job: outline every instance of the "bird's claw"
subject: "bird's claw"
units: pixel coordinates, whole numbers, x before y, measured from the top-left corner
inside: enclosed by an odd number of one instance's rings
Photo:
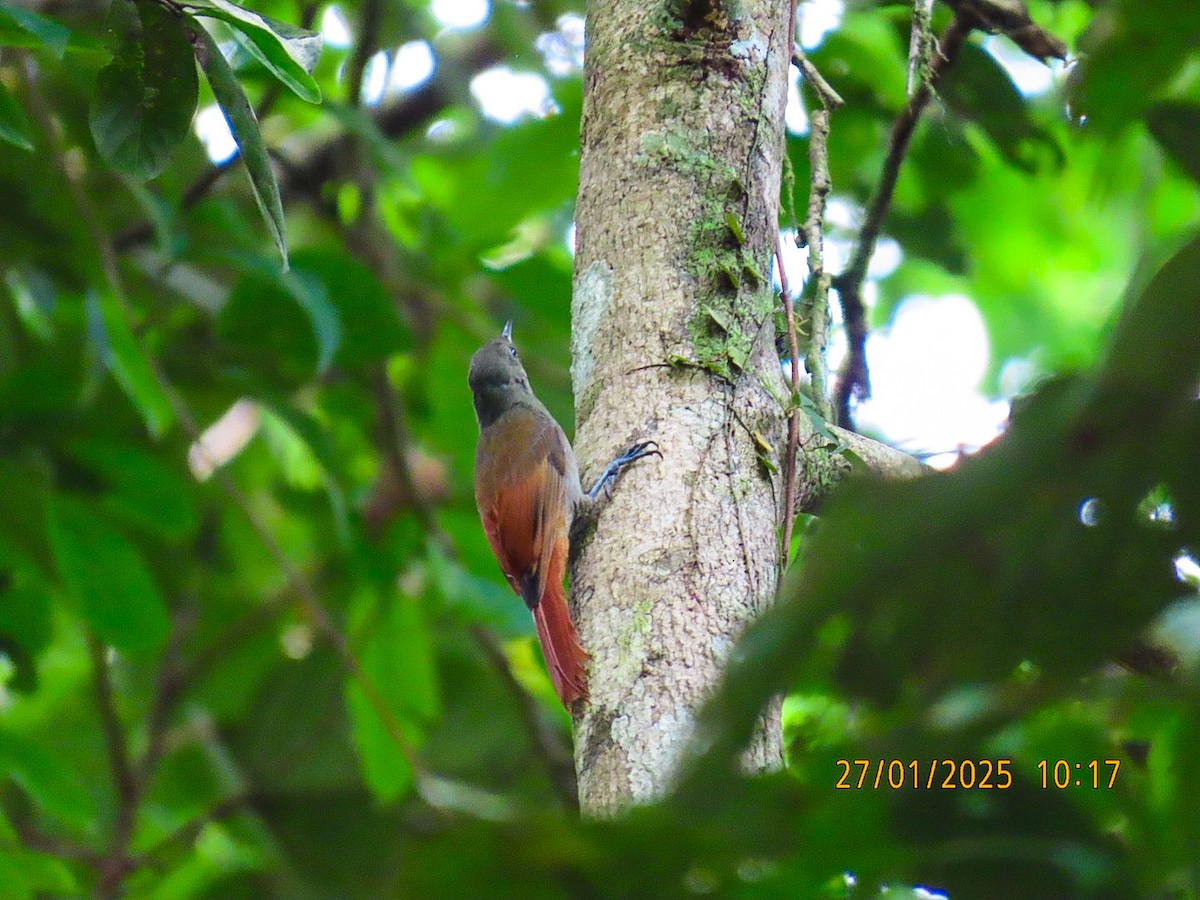
[[[586,493],[594,500],[600,490],[604,491],[606,499],[611,499],[611,488],[622,469],[636,460],[652,455],[663,456],[656,442],[652,440],[637,443],[631,446],[609,464],[592,488]]]

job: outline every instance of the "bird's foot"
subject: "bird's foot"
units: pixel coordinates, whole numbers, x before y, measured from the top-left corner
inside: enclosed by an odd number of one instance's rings
[[[602,489],[607,499],[611,497],[611,488],[624,468],[639,459],[652,455],[656,455],[662,458],[662,454],[655,441],[651,440],[637,443],[631,446],[612,461],[608,465],[587,493],[588,498],[595,500]]]

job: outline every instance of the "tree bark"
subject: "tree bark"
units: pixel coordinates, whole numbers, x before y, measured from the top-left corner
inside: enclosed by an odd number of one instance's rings
[[[774,313],[778,302],[768,280],[776,241],[788,66],[792,47],[789,3],[776,0],[590,0],[587,11],[587,46],[573,310],[572,374],[576,400],[576,452],[586,477],[595,475],[606,461],[634,440],[655,439],[665,455],[640,461],[626,473],[601,511],[572,567],[572,598],[583,644],[591,654],[590,701],[576,716],[576,760],[583,813],[603,817],[659,796],[670,787],[699,708],[711,693],[740,632],[773,598],[777,588],[785,389],[775,345]],[[778,705],[764,712],[762,727],[743,758],[750,769],[773,768],[782,760]]]

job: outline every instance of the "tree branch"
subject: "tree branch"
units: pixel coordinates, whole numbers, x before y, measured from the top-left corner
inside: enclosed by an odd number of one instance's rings
[[[805,221],[796,237],[797,245],[808,248],[809,277],[802,303],[809,329],[808,349],[805,355],[806,365],[811,377],[812,394],[819,414],[828,421],[832,420],[825,356],[828,328],[828,297],[832,279],[824,268],[823,233],[827,198],[832,189],[828,158],[828,142],[831,112],[843,104],[842,99],[824,79],[799,46],[793,47],[793,59],[816,95],[822,108],[811,111],[809,147],[811,181]]]
[[[103,854],[84,846],[47,834],[31,823],[17,816],[7,815],[17,837],[23,845],[31,849],[63,858],[77,860],[93,868],[98,868],[104,860]]]
[[[220,800],[210,809],[189,821],[153,845],[150,849],[136,857],[133,861],[137,867],[158,865],[173,851],[187,849],[197,838],[207,825],[227,818],[244,809],[251,801],[251,795],[244,793],[238,793]]]
[[[795,519],[796,459],[799,447],[799,350],[794,302],[789,288],[780,235],[776,232],[774,249],[780,282],[780,300],[784,311],[790,360],[789,371],[790,396],[788,406],[787,431],[784,472],[784,489],[783,522],[779,560],[779,573],[785,572],[790,560],[790,550]],[[795,50],[794,38],[796,26],[796,0],[792,1],[789,10],[789,34],[793,40],[793,57]]]
[[[136,775],[139,791],[145,791],[153,777],[164,748],[167,729],[177,701],[186,684],[183,678],[179,662],[184,629],[181,621],[182,615],[177,613],[173,618],[171,635],[166,649],[159,663],[159,669],[155,684],[153,703],[147,719],[147,745],[137,768]]]
[[[364,74],[368,64],[378,48],[378,36],[382,18],[382,3],[378,0],[363,0],[360,10],[358,33],[353,50],[344,74],[346,89],[345,101],[352,109],[361,106]]]
[[[828,390],[825,359],[828,319],[828,296],[831,278],[823,268],[823,237],[826,200],[831,188],[828,161],[828,139],[831,110],[842,104],[842,99],[823,78],[798,44],[793,43],[792,60],[812,88],[821,106],[809,114],[810,127],[809,150],[811,175],[806,217],[795,238],[798,247],[808,247],[809,276],[800,300],[802,316],[808,327],[808,340],[804,357],[818,414],[827,420],[832,418]],[[797,468],[799,445],[800,388],[799,383],[799,352],[793,300],[788,290],[781,249],[776,246],[791,361],[790,372],[791,393],[784,472],[784,506],[780,566],[785,570],[789,562],[796,510]]]
[[[422,86],[406,94],[397,101],[383,105],[371,111],[371,120],[381,135],[392,140],[399,140],[424,126],[453,103],[465,87],[459,87],[476,74],[500,62],[504,57],[504,51],[491,40],[481,39],[472,45],[457,63],[451,59],[439,65],[436,74]],[[319,198],[322,186],[335,178],[340,169],[340,155],[344,146],[345,134],[338,134],[305,152],[281,161],[283,168],[280,187],[284,203],[297,196]]]
[[[1063,41],[1036,25],[1032,20],[1024,3],[1011,0],[945,0],[971,28],[1005,35],[1029,55],[1045,63],[1049,58],[1067,59],[1067,46]]]
[[[578,809],[578,791],[574,765],[570,749],[557,732],[546,724],[538,702],[515,678],[503,649],[493,633],[476,623],[469,628],[473,637],[499,676],[502,683],[516,703],[520,717],[534,750],[545,766],[551,783],[563,804],[570,809]]]
[[[823,106],[831,111],[844,105],[844,100],[822,75],[816,67],[808,58],[800,44],[793,44],[792,61],[800,70],[805,80],[815,92]]]
[[[93,634],[89,633],[87,639],[92,665],[98,711],[117,797],[117,809],[108,851],[100,861],[95,891],[99,898],[115,898],[119,896],[121,883],[130,866],[128,847],[135,823],[140,795],[138,783],[129,757],[124,730],[121,724],[111,681],[107,650]]]
[[[790,550],[795,517],[796,466],[799,445],[799,352],[794,304],[789,289],[779,237],[777,234],[775,251],[780,281],[780,298],[784,310],[790,359],[790,393],[788,409],[786,448],[784,460],[784,489],[783,522],[779,564],[781,572],[786,571],[790,558]]]
[[[850,261],[832,283],[840,298],[848,341],[848,354],[839,378],[835,403],[838,422],[852,428],[851,399],[864,399],[870,396],[870,382],[865,350],[868,330],[862,296],[862,288],[881,228],[889,210],[901,165],[909,147],[917,123],[933,97],[936,82],[954,62],[971,28],[961,17],[956,17],[946,30],[939,43],[939,50],[930,67],[930,78],[919,85],[893,123],[889,137],[887,153],[877,189],[871,200]]]
[[[857,469],[861,473],[884,479],[906,479],[918,477],[932,471],[928,466],[911,456],[888,445],[835,425],[829,425],[829,431],[841,446],[841,452],[827,453],[814,460],[809,458],[802,445],[798,459],[798,471],[796,511],[815,515],[837,486]],[[820,441],[822,437],[813,431],[810,441]]]

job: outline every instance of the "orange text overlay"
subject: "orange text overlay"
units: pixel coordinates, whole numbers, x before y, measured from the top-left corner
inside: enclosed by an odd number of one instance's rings
[[[944,759],[927,760],[873,759],[836,760],[836,788],[844,790],[898,790],[902,789],[945,790],[1005,789],[1013,787],[1013,761],[1009,759]],[[1089,788],[1094,790],[1115,788],[1121,763],[1116,759],[1074,761],[1059,759],[1038,761],[1026,783],[1045,789]]]
[[[908,760],[865,759],[849,760],[836,760],[838,778],[834,787],[841,789],[888,789],[892,790],[909,789],[1005,789],[1013,786],[1012,761],[1007,759],[956,760],[952,759]]]

